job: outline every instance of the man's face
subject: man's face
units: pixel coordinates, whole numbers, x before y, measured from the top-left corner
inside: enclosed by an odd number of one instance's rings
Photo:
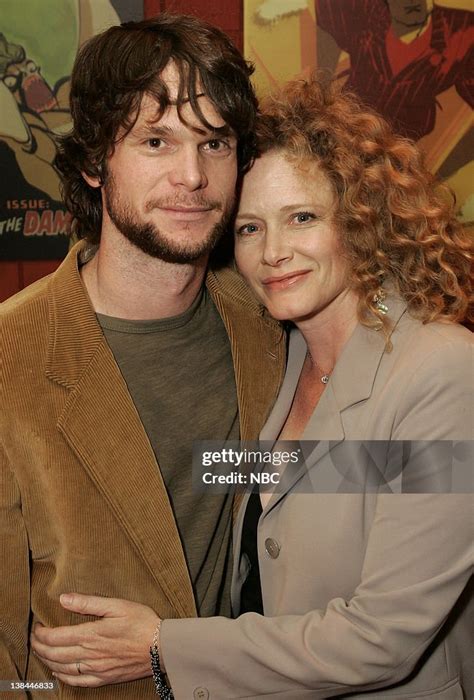
[[[233,204],[237,172],[236,139],[229,129],[225,135],[206,129],[186,102],[181,112],[187,124],[180,122],[176,106],[170,106],[158,121],[156,99],[144,94],[138,118],[132,130],[116,144],[114,152],[107,162],[107,171],[103,188],[104,219],[102,236],[111,225],[136,246],[149,255],[174,263],[190,263],[209,253],[226,228]],[[226,126],[207,97],[198,97],[201,109],[208,122],[217,129]],[[166,80],[173,101],[178,89],[176,69],[171,65],[165,69],[163,76]]]
[[[427,18],[428,13],[432,10],[432,0],[388,0],[389,9],[392,19],[401,24],[408,27],[415,27],[424,24]]]

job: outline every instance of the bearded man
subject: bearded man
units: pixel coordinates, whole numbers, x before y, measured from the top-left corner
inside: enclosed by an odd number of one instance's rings
[[[0,424],[0,527],[4,538],[0,590],[0,675],[36,697],[38,685],[54,681],[49,670],[29,651],[28,634],[37,622],[50,628],[84,620],[60,606],[59,595],[67,590],[133,600],[151,606],[162,617],[230,615],[229,591],[232,496],[196,493],[191,489],[191,453],[193,440],[256,439],[278,389],[284,365],[284,341],[280,327],[262,312],[235,271],[209,265],[210,252],[229,224],[238,174],[249,164],[256,102],[249,80],[250,68],[224,33],[194,18],[162,14],[154,19],[112,27],[82,46],[71,77],[72,133],[63,139],[57,160],[76,235],[81,239],[55,274],[32,285],[5,304],[1,314],[3,347],[2,416]],[[114,686],[114,698],[145,698],[154,695],[153,680],[149,678]],[[83,697],[82,691],[59,684],[59,697]],[[88,690],[88,699],[110,697],[108,687]]]

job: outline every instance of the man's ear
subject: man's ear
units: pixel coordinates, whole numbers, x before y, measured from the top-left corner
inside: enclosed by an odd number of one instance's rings
[[[82,176],[89,186],[93,187],[94,188],[98,188],[102,186],[102,181],[100,177],[98,176],[92,176],[83,171],[81,171]]]

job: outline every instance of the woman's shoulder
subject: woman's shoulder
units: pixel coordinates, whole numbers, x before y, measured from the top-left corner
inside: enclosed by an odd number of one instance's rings
[[[474,341],[473,334],[460,324],[438,321],[423,323],[405,313],[392,333],[393,353],[392,361],[387,359],[393,373],[402,384],[407,383],[411,389],[408,393],[420,391],[428,395],[430,386],[434,391],[448,392],[452,390],[460,391],[472,384],[472,377],[474,357]]]
[[[391,339],[395,350],[404,354],[409,353],[414,361],[420,355],[426,358],[433,355],[445,356],[454,353],[460,353],[468,357],[474,351],[474,334],[469,330],[460,324],[444,321],[436,321],[425,323],[413,317],[407,312],[402,317],[392,333]]]
[[[393,334],[393,364],[390,374],[393,396],[397,398],[397,422],[400,435],[412,439],[464,439],[472,433],[472,379],[474,355],[473,335],[469,330],[458,324],[443,322],[423,323],[404,314]]]

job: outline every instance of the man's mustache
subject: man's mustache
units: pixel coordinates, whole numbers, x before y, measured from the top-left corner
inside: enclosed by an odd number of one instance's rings
[[[151,200],[146,204],[145,209],[146,212],[151,212],[153,209],[160,208],[164,209],[169,208],[187,208],[191,209],[196,208],[211,209],[221,211],[223,207],[221,202],[217,200],[211,200],[204,197],[195,197],[191,199],[187,198],[160,198]]]

